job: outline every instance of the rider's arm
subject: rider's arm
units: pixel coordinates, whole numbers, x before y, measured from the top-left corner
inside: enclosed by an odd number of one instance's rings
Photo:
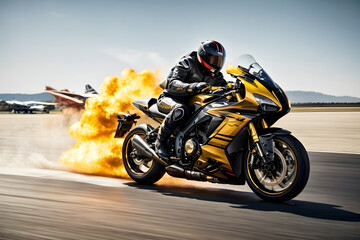
[[[196,91],[196,87],[198,83],[186,83],[186,80],[188,76],[191,72],[193,65],[192,60],[191,58],[183,57],[179,62],[173,69],[168,77],[168,83],[166,89],[169,93],[180,96],[184,96],[193,95]]]
[[[214,85],[219,86],[226,86],[227,84],[226,80],[224,78],[222,73],[220,72],[215,76],[216,80],[216,84]]]

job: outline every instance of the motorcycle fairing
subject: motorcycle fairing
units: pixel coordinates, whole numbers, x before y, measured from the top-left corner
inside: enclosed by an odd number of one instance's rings
[[[245,118],[244,115],[240,115],[235,112],[231,111],[232,107],[236,105],[234,102],[229,102],[225,99],[222,99],[217,102],[203,106],[201,111],[198,112],[195,116],[191,118],[186,126],[177,134],[175,144],[175,151],[177,159],[181,159],[182,155],[183,141],[190,132],[194,130],[196,126],[209,120],[210,120],[209,126],[206,135],[208,137],[207,141],[201,144],[201,155],[194,164],[199,168],[203,168],[207,166],[202,163],[207,162],[211,159],[219,162],[222,167],[230,170],[237,169],[235,173],[238,178],[241,174],[241,164],[236,162],[237,157],[235,155],[237,147],[230,143],[235,142],[236,145],[239,142],[237,137],[239,132],[242,131],[241,138],[249,135],[246,126],[251,119],[258,117],[258,114],[247,114]],[[217,177],[223,178],[223,174],[218,174]],[[241,149],[246,149],[245,147],[241,147]],[[213,108],[217,106],[221,108]],[[245,152],[240,153],[245,155]],[[230,146],[229,150],[226,149]]]
[[[255,105],[256,105],[261,112],[261,109],[255,98],[253,94],[257,94],[265,96],[277,104],[281,108],[275,113],[265,113],[264,118],[270,127],[276,122],[276,121],[289,112],[291,108],[290,103],[285,93],[280,86],[276,84],[261,66],[257,62],[251,55],[242,55],[235,61],[240,65],[236,66],[230,65],[226,67],[226,72],[232,76],[242,81],[245,86],[246,91],[246,95],[244,101],[241,105],[243,108],[253,110],[248,108]]]

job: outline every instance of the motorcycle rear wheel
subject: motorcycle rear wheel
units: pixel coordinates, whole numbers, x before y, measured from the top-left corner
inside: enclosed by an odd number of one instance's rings
[[[140,127],[135,127],[128,133],[125,139],[123,144],[122,155],[124,167],[131,178],[138,183],[146,185],[150,185],[158,181],[165,173],[165,167],[156,161],[152,159],[148,159],[141,157],[137,156],[136,149],[133,148],[132,143],[132,138],[136,135],[138,135],[144,139],[146,135],[146,130]]]
[[[304,189],[309,177],[310,167],[308,155],[304,147],[301,142],[291,135],[280,135],[273,138],[275,144],[274,153],[274,169],[270,171],[261,167],[255,167],[259,159],[254,150],[249,151],[246,161],[245,168],[245,174],[247,183],[254,193],[264,200],[272,202],[280,202],[287,201],[295,197]]]

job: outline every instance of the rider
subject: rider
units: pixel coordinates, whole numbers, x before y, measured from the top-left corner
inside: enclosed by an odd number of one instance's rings
[[[190,111],[186,103],[190,97],[200,93],[213,86],[224,86],[227,84],[220,70],[222,69],[226,55],[224,47],[218,42],[209,39],[208,41],[202,42],[197,52],[194,51],[180,59],[176,66],[172,68],[165,84],[167,86],[161,86],[166,89],[159,96],[157,105],[160,112],[168,114],[167,115],[160,127],[155,145],[156,151],[160,158],[168,159],[169,155],[167,147],[167,141],[176,126],[183,124],[190,118]]]

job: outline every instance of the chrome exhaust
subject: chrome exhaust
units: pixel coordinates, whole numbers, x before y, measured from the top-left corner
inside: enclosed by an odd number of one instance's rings
[[[137,151],[139,155],[148,158],[153,159],[161,164],[165,166],[168,166],[169,164],[160,158],[158,156],[154,150],[150,148],[150,147],[139,135],[135,135],[132,139],[132,145]]]

